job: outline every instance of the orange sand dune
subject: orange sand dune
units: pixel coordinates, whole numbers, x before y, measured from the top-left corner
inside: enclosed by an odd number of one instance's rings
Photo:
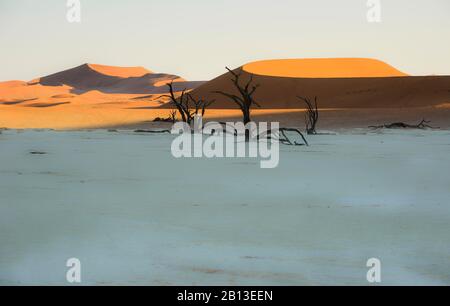
[[[178,76],[164,73],[153,73],[141,67],[134,67],[130,68],[106,66],[91,64],[85,64],[80,66],[37,79],[32,84],[37,83],[46,86],[54,86],[67,85],[72,87],[71,93],[81,94],[93,90],[100,91],[104,93],[119,94],[150,94],[167,93],[167,87],[161,86],[176,79],[178,87],[183,87],[190,90],[204,82],[188,82]]]
[[[313,59],[311,60],[276,60],[251,63],[236,69],[235,72],[242,72],[241,82],[244,86],[253,74],[253,84],[261,85],[254,94],[255,99],[263,108],[280,109],[305,107],[303,103],[296,96],[318,97],[319,106],[323,108],[356,108],[421,107],[434,106],[447,102],[450,92],[450,76],[407,76],[394,68],[377,60],[357,59]],[[213,92],[220,91],[228,93],[239,94],[231,82],[230,73],[226,73],[194,89],[191,93],[194,97],[210,100],[216,100],[212,107],[217,108],[237,108],[232,100]]]
[[[314,59],[293,59],[271,60],[253,62],[243,66],[243,70],[249,73],[260,75],[279,77],[304,78],[351,78],[374,77],[395,77],[406,76],[408,75],[383,62],[375,59],[355,58],[318,58]]]
[[[165,86],[169,83],[173,82],[174,83],[181,83],[186,82],[186,80],[182,78],[176,78],[178,79],[166,80],[158,81],[153,84],[153,86],[157,87],[161,87]]]
[[[53,74],[45,77],[37,78],[29,82],[17,81],[0,82],[0,102],[14,102],[32,99],[52,103],[51,99],[74,99],[79,95],[86,93],[90,93],[90,99],[97,99],[93,96],[93,92],[107,94],[122,94],[129,95],[134,98],[138,95],[147,95],[166,94],[168,91],[166,84],[172,81],[176,82],[175,91],[180,91],[184,89],[191,90],[204,82],[189,82],[178,76],[161,73],[154,73],[142,67],[118,67],[90,64],[85,64],[80,66]],[[108,97],[102,95],[102,99],[108,99]],[[112,100],[116,100],[115,96]]]
[[[7,82],[11,84],[0,83],[0,102],[14,101],[18,100],[29,99],[37,99],[42,98],[46,99],[56,95],[66,94],[70,93],[72,88],[66,85],[50,87],[46,86],[43,86],[39,84],[35,85],[28,85],[24,82],[13,83]]]
[[[0,82],[0,89],[12,88],[13,87],[26,86],[27,84],[27,83],[23,81],[14,80],[12,81]]]
[[[94,64],[87,64],[89,68],[102,74],[112,76],[124,78],[135,77],[140,77],[153,72],[142,67],[122,67],[110,66]]]
[[[154,73],[142,67],[118,67],[90,64],[85,64],[80,66],[66,70],[28,82],[16,81],[0,82],[0,127],[15,128],[37,128],[41,127],[62,129],[71,128],[90,128],[98,126],[108,126],[125,125],[130,122],[140,121],[153,119],[146,108],[160,106],[161,102],[154,99],[168,92],[167,84],[173,80],[177,83],[174,87],[176,92],[186,89],[190,90],[203,82],[189,82],[178,76],[164,73]]]

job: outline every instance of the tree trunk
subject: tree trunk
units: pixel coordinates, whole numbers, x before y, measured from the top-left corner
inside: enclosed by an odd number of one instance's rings
[[[250,113],[250,109],[248,108],[244,108],[242,109],[243,115],[243,120],[244,126],[251,122]],[[248,142],[250,141],[250,131],[247,129],[245,129],[245,141]]]

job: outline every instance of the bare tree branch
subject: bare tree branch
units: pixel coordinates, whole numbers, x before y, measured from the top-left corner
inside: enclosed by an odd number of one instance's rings
[[[317,99],[317,95],[314,99],[314,102],[311,101],[311,99],[299,96],[296,97],[301,100],[306,104],[307,108],[307,110],[305,114],[305,122],[307,134],[311,135],[313,134],[317,134],[316,130],[316,126],[318,122],[319,118],[319,113]]]

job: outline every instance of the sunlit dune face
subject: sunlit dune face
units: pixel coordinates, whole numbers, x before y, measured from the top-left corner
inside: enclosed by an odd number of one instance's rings
[[[88,64],[89,68],[100,73],[105,75],[118,77],[122,78],[135,77],[140,77],[153,72],[150,71],[142,67],[120,67],[108,66],[93,64]]]
[[[48,86],[36,85],[30,86],[23,82],[17,81],[12,82],[8,82],[0,83],[0,100],[5,101],[11,101],[24,99],[47,98],[56,95],[65,94],[69,94],[72,88],[69,86]]]
[[[374,77],[400,77],[408,75],[383,62],[374,59],[354,58],[331,58],[329,59],[297,59],[275,60],[260,61],[247,64],[243,67],[244,71],[254,74],[278,77],[309,78],[351,78]]]
[[[26,84],[26,82],[20,81],[8,81],[4,82],[0,82],[0,89],[5,89],[17,87],[21,86],[25,86]]]
[[[159,81],[154,83],[153,86],[157,87],[161,87],[165,86],[170,83],[172,82],[177,83],[182,82],[186,82],[186,80],[182,78],[179,78],[171,80],[167,80]]]

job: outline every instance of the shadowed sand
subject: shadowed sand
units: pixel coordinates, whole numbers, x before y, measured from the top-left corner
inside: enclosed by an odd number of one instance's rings
[[[166,123],[154,123],[153,120],[158,117],[163,118],[169,116],[170,111],[166,109],[148,108],[146,102],[122,102],[119,97],[117,102],[110,102],[95,104],[67,104],[48,107],[11,107],[0,105],[0,127],[20,129],[45,128],[63,130],[94,129],[126,129],[169,128],[172,124]],[[318,126],[319,130],[334,130],[356,128],[366,128],[370,125],[378,125],[401,121],[413,124],[419,122],[424,118],[431,121],[431,126],[450,129],[450,108],[444,108],[424,107],[426,108],[352,109],[321,109],[321,117]],[[252,111],[253,121],[278,122],[283,126],[304,128],[304,109],[256,109]],[[206,114],[206,120],[223,121],[229,121],[233,122],[242,120],[240,110],[224,109],[210,109]],[[143,108],[133,108],[139,104]]]

